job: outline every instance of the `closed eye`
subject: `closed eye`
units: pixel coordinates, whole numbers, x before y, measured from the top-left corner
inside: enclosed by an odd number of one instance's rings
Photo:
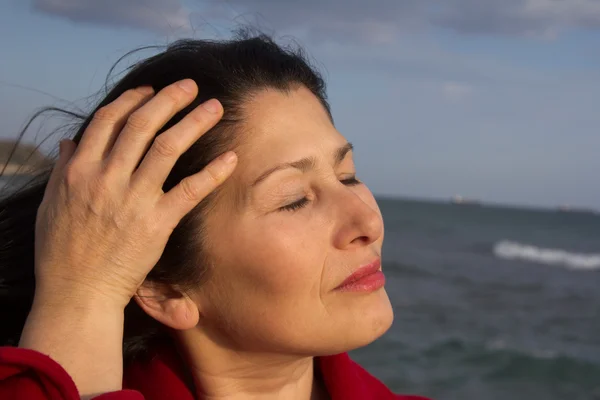
[[[354,186],[362,183],[361,181],[356,178],[356,176],[352,176],[352,177],[339,181],[341,182],[345,185],[350,186]]]
[[[306,197],[298,200],[292,203],[279,208],[279,210],[284,211],[296,211],[306,206],[311,201]],[[347,186],[354,186],[363,183],[357,179],[356,176],[352,176],[352,177],[339,181],[343,184]]]
[[[291,211],[295,211],[302,208],[307,205],[309,201],[307,197],[305,197],[301,199],[285,206],[281,207],[280,210],[285,211],[283,210]]]

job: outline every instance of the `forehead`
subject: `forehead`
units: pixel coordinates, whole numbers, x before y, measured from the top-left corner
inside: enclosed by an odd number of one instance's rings
[[[317,158],[323,156],[329,158],[334,150],[346,143],[345,139],[335,128],[329,115],[317,97],[305,87],[301,86],[286,92],[271,89],[263,91],[254,96],[246,106],[242,139],[240,145],[237,150],[239,159],[238,178],[243,181],[249,178],[255,177],[266,169],[278,163],[294,161],[301,158],[313,156]]]

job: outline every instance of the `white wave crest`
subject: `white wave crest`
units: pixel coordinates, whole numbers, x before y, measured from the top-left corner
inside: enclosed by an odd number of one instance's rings
[[[571,269],[584,270],[593,270],[600,269],[600,254],[592,254],[574,253],[559,249],[541,248],[531,245],[523,244],[506,240],[495,243],[493,251],[496,257],[504,259],[513,259],[566,267]]]

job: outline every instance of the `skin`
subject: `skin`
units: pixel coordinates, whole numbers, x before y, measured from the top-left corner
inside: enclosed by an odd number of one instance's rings
[[[314,380],[313,357],[340,353],[371,343],[389,329],[394,315],[384,288],[368,293],[345,292],[334,289],[356,269],[380,257],[384,233],[381,213],[372,194],[366,186],[354,179],[356,173],[351,151],[347,151],[339,162],[335,163],[335,152],[347,145],[347,141],[335,128],[324,108],[308,89],[300,87],[286,93],[270,89],[258,93],[248,105],[242,143],[238,149],[238,167],[222,186],[222,193],[206,219],[207,251],[212,263],[210,279],[206,284],[190,293],[172,295],[172,289],[143,285],[139,292],[145,296],[135,298],[147,313],[173,329],[181,350],[192,371],[201,398],[238,399],[301,399],[320,398],[325,395]],[[307,169],[289,168],[278,170],[256,184],[256,179],[278,164],[292,162],[306,157],[314,157],[314,165]],[[308,200],[304,206],[295,210],[281,209],[304,198]]]

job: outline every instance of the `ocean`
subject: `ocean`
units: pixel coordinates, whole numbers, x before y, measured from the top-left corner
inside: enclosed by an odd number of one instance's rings
[[[386,234],[382,257],[382,265],[387,279],[386,288],[395,310],[394,325],[384,336],[369,346],[352,352],[351,356],[398,393],[414,393],[441,400],[475,399],[490,400],[565,400],[585,400],[600,399],[600,214],[542,210],[390,199],[378,199],[384,218]]]

